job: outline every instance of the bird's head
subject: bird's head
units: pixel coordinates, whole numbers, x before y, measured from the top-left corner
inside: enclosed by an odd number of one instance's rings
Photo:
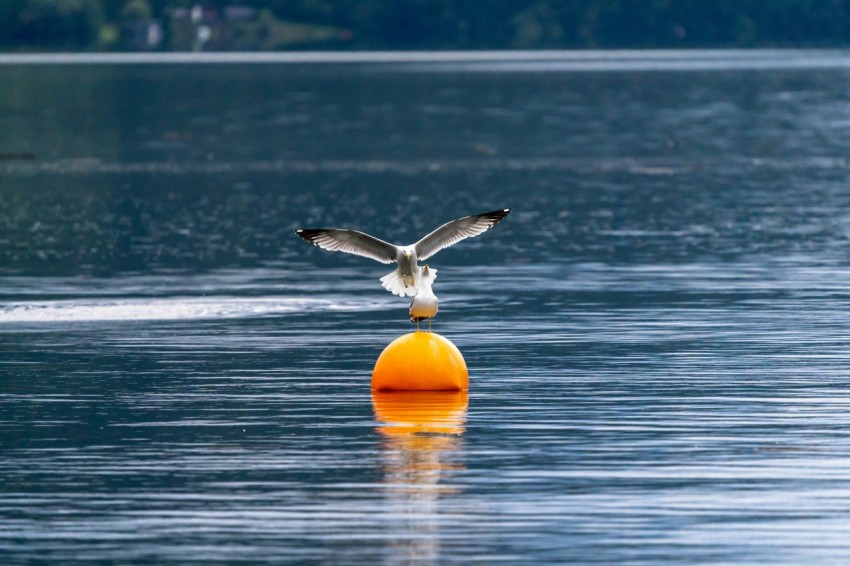
[[[412,252],[408,250],[404,250],[406,251],[403,251],[403,255],[406,260],[409,260],[412,256]]]

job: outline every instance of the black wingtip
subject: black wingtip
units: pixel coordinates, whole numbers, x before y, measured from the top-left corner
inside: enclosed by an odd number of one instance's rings
[[[293,232],[298,236],[308,242],[315,245],[317,236],[324,230],[318,229],[297,229]]]
[[[511,211],[511,209],[507,208],[505,209],[496,210],[489,212],[483,213],[477,216],[491,220],[494,224],[500,221],[506,217]]]

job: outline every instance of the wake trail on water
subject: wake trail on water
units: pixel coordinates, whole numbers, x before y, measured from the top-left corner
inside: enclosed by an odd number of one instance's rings
[[[27,323],[95,322],[104,321],[161,321],[247,318],[309,312],[339,310],[347,311],[374,310],[388,308],[386,303],[349,297],[344,299],[279,297],[172,297],[168,298],[114,299],[95,299],[13,302],[0,306],[0,324]]]

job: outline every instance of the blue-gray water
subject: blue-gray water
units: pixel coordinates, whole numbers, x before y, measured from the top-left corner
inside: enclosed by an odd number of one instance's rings
[[[850,186],[850,67],[840,52],[594,55],[493,60],[493,56],[308,62],[61,63],[0,64],[0,552],[3,562],[208,562],[700,564],[846,564],[850,559]],[[410,330],[406,303],[379,287],[388,266],[311,247],[291,234],[295,227],[344,226],[406,244],[450,218],[505,207],[514,212],[492,231],[433,257],[442,309],[433,327],[460,347],[470,369],[470,394],[375,397],[368,388],[372,365],[387,342]]]

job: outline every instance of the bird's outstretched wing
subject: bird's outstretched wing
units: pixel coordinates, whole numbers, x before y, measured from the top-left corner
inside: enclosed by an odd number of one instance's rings
[[[344,229],[300,229],[295,231],[298,236],[311,243],[325,250],[343,252],[370,258],[385,264],[396,262],[396,246],[359,231]]]
[[[446,223],[427,235],[415,244],[416,255],[419,260],[426,260],[437,252],[462,240],[482,234],[500,221],[509,213],[511,209],[504,209],[465,217]]]

